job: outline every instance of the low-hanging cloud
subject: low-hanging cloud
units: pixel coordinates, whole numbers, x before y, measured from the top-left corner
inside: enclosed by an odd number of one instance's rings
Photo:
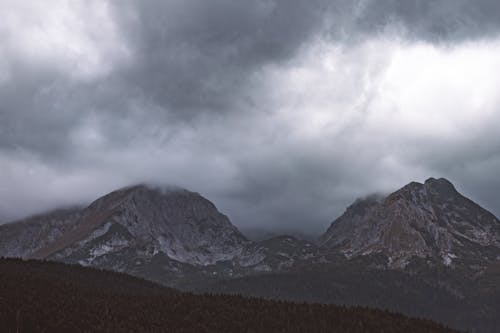
[[[0,217],[4,221],[61,205],[83,204],[112,189],[138,182],[180,185],[205,194],[239,226],[320,231],[357,197],[372,192],[393,190],[409,181],[442,176],[454,181],[459,189],[499,215],[497,170],[500,166],[500,139],[494,128],[500,120],[499,62],[496,56],[500,50],[500,6],[493,1],[275,1],[128,1],[118,2],[94,1],[55,1],[43,6],[35,2],[3,1],[0,7]]]

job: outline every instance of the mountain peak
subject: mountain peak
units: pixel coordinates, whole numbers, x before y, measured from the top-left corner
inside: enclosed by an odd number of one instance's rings
[[[121,267],[131,255],[141,260],[150,260],[157,254],[165,256],[172,260],[184,263],[205,265],[232,257],[248,240],[234,227],[226,216],[218,211],[214,204],[199,194],[182,188],[165,186],[160,187],[143,184],[137,184],[114,191],[96,200],[83,210],[74,228],[64,233],[56,240],[32,253],[31,258],[55,259],[87,265],[92,265],[96,263],[112,262],[113,267]]]
[[[458,193],[453,184],[448,180],[444,178],[434,179],[436,178],[430,178],[425,181],[424,186],[428,189],[433,190],[437,192],[442,195],[458,194],[456,193]]]
[[[167,185],[153,185],[145,183],[140,183],[121,188],[110,193],[98,199],[99,201],[106,197],[113,197],[125,195],[142,196],[146,196],[153,195],[166,197],[171,196],[198,197],[202,197],[199,193],[190,191],[184,188],[175,186]]]
[[[101,212],[104,210],[111,213],[120,210],[141,209],[144,211],[149,211],[160,208],[181,209],[186,209],[191,211],[212,210],[217,210],[214,204],[199,194],[180,187],[163,185],[159,186],[142,183],[124,187],[109,193],[99,198],[90,204],[87,210]],[[146,221],[153,221],[156,219],[152,218]]]
[[[377,253],[383,253],[388,257],[390,266],[405,267],[413,257],[432,258],[442,261],[445,265],[451,265],[454,261],[483,262],[500,259],[500,222],[495,216],[460,194],[449,180],[430,178],[423,183],[413,182],[390,194],[383,201],[367,200],[357,200],[343,215],[333,222],[327,231],[320,239],[320,245],[327,248],[336,248],[349,257]]]

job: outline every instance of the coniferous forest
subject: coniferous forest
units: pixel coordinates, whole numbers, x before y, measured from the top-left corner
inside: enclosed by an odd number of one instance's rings
[[[51,262],[37,261],[24,261],[16,259],[0,259],[0,321],[4,332],[285,332],[454,332],[442,325],[426,320],[409,318],[402,315],[367,308],[274,301],[230,295],[198,295],[183,293],[123,274]]]

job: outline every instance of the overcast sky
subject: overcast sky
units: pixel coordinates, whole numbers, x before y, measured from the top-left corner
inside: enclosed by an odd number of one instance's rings
[[[205,195],[239,227],[293,229],[320,232],[360,195],[394,190],[413,180],[422,181],[429,177],[448,177],[461,192],[500,216],[500,3],[496,0],[167,0],[108,1],[100,0],[0,0],[0,222],[63,205],[86,203],[113,189],[139,182],[178,185]]]

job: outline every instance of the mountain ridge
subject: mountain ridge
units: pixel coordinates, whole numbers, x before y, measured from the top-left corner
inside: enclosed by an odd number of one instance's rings
[[[335,220],[316,243],[306,241],[294,242],[299,250],[291,251],[298,255],[303,248],[303,255],[290,259],[290,254],[284,255],[278,250],[272,254],[266,247],[273,241],[280,244],[271,247],[287,246],[278,235],[269,240],[249,241],[214,204],[197,193],[175,187],[158,187],[142,184],[128,186],[106,194],[79,211],[67,211],[64,219],[56,221],[57,213],[41,215],[31,218],[31,222],[11,223],[0,227],[6,238],[14,238],[16,233],[21,234],[22,225],[36,225],[39,239],[51,227],[53,235],[46,240],[39,240],[22,250],[15,249],[19,244],[7,239],[4,248],[0,247],[0,255],[15,256],[38,259],[52,259],[91,265],[96,258],[100,258],[100,265],[105,265],[101,259],[131,247],[138,249],[135,257],[151,258],[161,252],[165,254],[164,258],[185,264],[207,266],[234,259],[237,265],[243,267],[265,261],[267,252],[275,264],[279,258],[291,266],[294,260],[315,257],[318,262],[324,254],[332,251],[341,253],[348,258],[373,253],[386,254],[391,268],[404,268],[413,257],[439,259],[444,265],[453,266],[457,260],[456,247],[474,247],[466,257],[466,261],[474,256],[489,261],[496,260],[493,253],[500,247],[500,222],[495,216],[458,192],[451,182],[443,178],[429,178],[424,183],[412,182],[387,196],[373,195],[354,201],[340,217]],[[272,270],[274,266],[268,263],[257,266],[259,271]],[[115,266],[118,271],[128,265],[121,263]],[[90,244],[97,239],[102,242],[91,248]],[[79,253],[86,245],[88,254]],[[119,261],[123,261],[129,253],[125,253]]]
[[[338,218],[331,225],[317,243],[290,236],[282,235],[258,241],[248,240],[214,204],[197,193],[177,188],[163,188],[139,185],[119,189],[99,198],[83,209],[61,211],[35,217],[22,222],[0,226],[0,256],[30,258],[34,257],[122,272],[185,291],[226,292],[283,299],[381,307],[444,322],[454,327],[469,330],[479,327],[481,332],[496,332],[493,328],[500,324],[496,317],[500,304],[500,294],[496,291],[500,278],[499,222],[496,217],[459,193],[448,180],[431,178],[423,183],[412,182],[386,196],[378,195],[358,199]],[[466,317],[456,321],[456,313]]]
[[[459,259],[470,261],[477,257],[488,261],[499,260],[489,251],[492,246],[500,255],[500,221],[492,214],[458,192],[450,181],[443,179],[430,178],[423,183],[412,182],[383,198],[370,197],[356,202],[347,208],[346,212],[336,219],[319,239],[320,246],[337,249],[348,257],[380,252],[386,254],[392,267],[405,267],[413,256],[422,258],[431,257],[435,259],[439,257],[445,265],[450,265]]]

